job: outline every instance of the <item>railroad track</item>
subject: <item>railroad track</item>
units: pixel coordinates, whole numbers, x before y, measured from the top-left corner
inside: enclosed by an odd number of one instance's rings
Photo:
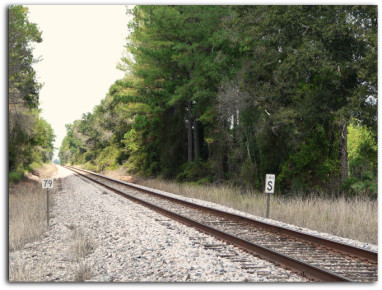
[[[318,237],[262,222],[253,219],[206,207],[162,194],[157,190],[111,178],[86,170],[65,166],[67,168],[86,178],[91,180],[127,198],[152,209],[164,215],[209,234],[237,247],[246,252],[279,265],[313,281],[338,282],[374,282],[378,280],[378,253],[327,239]],[[256,265],[246,265],[246,261],[242,261],[242,268],[252,271],[256,271]],[[224,247],[221,247],[222,257],[230,257],[234,260],[237,255],[233,253],[224,253]],[[219,245],[213,245],[209,248],[219,251]],[[128,189],[134,189],[133,193]]]

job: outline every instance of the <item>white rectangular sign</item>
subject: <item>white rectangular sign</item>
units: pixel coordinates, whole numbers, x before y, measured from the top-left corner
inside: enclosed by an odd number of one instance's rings
[[[53,188],[53,179],[43,179],[42,182],[42,188]]]
[[[275,183],[275,175],[273,174],[266,174],[265,189],[264,193],[274,193]]]

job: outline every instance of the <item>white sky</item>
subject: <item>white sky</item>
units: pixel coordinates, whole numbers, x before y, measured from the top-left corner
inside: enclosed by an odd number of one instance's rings
[[[37,24],[42,34],[43,41],[36,45],[33,53],[35,58],[42,56],[41,61],[34,66],[38,77],[38,81],[44,84],[40,92],[40,107],[42,111],[41,116],[51,124],[56,136],[55,147],[59,148],[66,133],[65,125],[81,118],[83,113],[92,112],[93,108],[105,97],[111,85],[117,80],[123,77],[124,73],[116,68],[124,52],[124,47],[128,33],[127,26],[130,16],[126,15],[126,6],[122,5],[28,5],[30,21]]]

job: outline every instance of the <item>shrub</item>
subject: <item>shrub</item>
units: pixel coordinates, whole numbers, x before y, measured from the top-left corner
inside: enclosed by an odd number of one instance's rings
[[[142,165],[147,158],[147,153],[143,152],[145,153],[133,154],[135,155],[130,155],[127,161],[125,162],[124,162],[122,166],[127,169],[127,171],[131,173],[138,174],[143,173],[142,170]]]
[[[38,168],[39,170],[40,166],[41,168],[43,164],[35,161],[31,163],[27,168],[28,171],[35,174]]]
[[[82,165],[83,169],[91,171],[95,171],[96,173],[97,169],[97,166],[93,164],[89,161]]]
[[[117,169],[119,165],[118,162],[118,158],[120,154],[121,149],[120,149],[113,145],[112,145],[103,149],[100,153],[95,161],[95,162],[98,166],[98,171],[103,171],[107,169]]]
[[[211,183],[212,180],[211,169],[210,165],[206,162],[187,162],[182,165],[180,169],[181,172],[176,177],[177,181],[182,182],[189,181],[193,181],[198,182],[196,181],[202,180],[204,180],[200,182],[205,183],[208,179]]]
[[[256,172],[256,168],[254,163],[252,162],[247,158],[243,164],[241,168],[240,177],[244,182],[246,186],[248,186],[253,189],[254,189],[257,184],[256,183],[257,177]]]
[[[376,136],[372,132],[371,130],[366,127],[355,124],[350,124],[348,128],[349,132],[348,136],[349,166],[349,177],[342,186],[342,189],[350,195],[368,195],[373,198],[377,198],[377,188],[378,176],[377,172],[378,152]]]
[[[24,170],[15,170],[17,171],[13,171],[9,172],[8,177],[10,185],[11,184],[17,183],[22,180],[22,179],[24,175]]]

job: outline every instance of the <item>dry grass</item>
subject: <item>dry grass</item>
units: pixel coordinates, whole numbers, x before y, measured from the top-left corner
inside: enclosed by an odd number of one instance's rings
[[[46,210],[46,191],[42,190],[41,185],[30,183],[21,183],[13,188],[9,195],[9,251],[14,251],[23,247],[26,243],[38,240],[47,229]]]
[[[371,243],[378,244],[378,217],[377,210],[378,202],[365,197],[360,197],[346,200],[343,196],[336,199],[312,196],[306,198],[298,197],[285,198],[272,195],[270,205],[270,218],[276,220],[295,225],[348,238]],[[265,217],[266,211],[266,195],[258,192],[243,192],[238,189],[225,186],[202,186],[186,184],[182,184],[155,179],[141,179],[136,182],[142,185],[172,193],[213,202],[255,215]]]
[[[58,170],[55,164],[51,163],[49,164],[43,164],[42,167],[39,168],[33,171],[33,175],[34,174],[41,178],[48,178],[54,175],[57,171]]]
[[[68,255],[71,260],[74,264],[69,268],[73,269],[74,273],[73,282],[83,282],[90,279],[92,274],[91,270],[92,266],[86,261],[86,257],[94,250],[93,244],[81,229],[76,228],[75,226],[71,226],[72,233],[70,241],[71,245],[70,246]],[[36,277],[43,277],[43,274],[39,272],[40,270],[40,264],[42,267],[45,261],[41,260],[36,263],[32,263],[32,269],[30,263],[28,268],[23,260],[19,259],[9,266],[9,282],[42,282],[36,279]]]
[[[308,197],[294,196],[288,198],[272,195],[270,206],[270,218],[279,221],[343,237],[370,243],[378,244],[378,201],[364,196],[350,198],[340,197],[335,199],[326,197],[322,194],[319,196],[312,195]],[[145,186],[188,197],[209,201],[262,217],[265,217],[266,211],[266,195],[262,193],[256,192],[243,191],[237,188],[226,186],[205,186],[189,184],[182,184],[174,182],[155,179],[133,178],[134,182]],[[108,171],[103,174],[121,179],[120,176],[127,176],[128,174],[123,167],[115,171]]]
[[[41,178],[51,177],[57,171],[57,167],[54,164],[46,165],[35,171],[40,177],[30,174],[17,184],[10,185],[9,190],[9,252],[21,249],[27,243],[41,239],[47,228],[46,199],[46,190],[41,189]],[[32,269],[27,269],[23,261],[17,261],[14,265],[9,267],[9,281],[26,282],[31,281],[31,273]],[[49,203],[50,209],[53,205],[53,199],[50,198]]]
[[[93,250],[93,244],[88,238],[82,230],[75,227],[73,227],[72,234],[72,241],[71,254],[74,261],[79,262],[80,262],[86,258]]]
[[[72,242],[70,254],[72,258],[77,264],[77,268],[75,273],[74,282],[83,282],[90,279],[92,274],[91,269],[91,265],[86,261],[86,257],[94,251],[93,243],[86,235],[83,230],[79,229],[74,226],[71,227],[72,233]]]
[[[46,190],[41,189],[41,184],[35,176],[29,176],[23,181],[17,184],[10,186],[9,191],[9,250],[14,251],[21,248],[26,243],[39,239],[47,228],[46,213]],[[53,175],[57,171],[57,167],[53,164],[47,164],[36,170],[36,174],[41,178],[45,178]],[[51,197],[49,205],[50,209],[54,205]]]
[[[24,262],[23,260],[19,260],[15,263],[9,266],[9,281],[12,282],[29,282],[33,281],[33,280],[30,275],[31,273],[26,267]]]
[[[74,281],[75,282],[84,282],[90,279],[92,275],[91,268],[91,267],[86,261],[82,261],[78,263],[79,267],[75,274]]]
[[[119,179],[127,182],[134,183],[136,182],[134,177],[130,175],[128,175],[126,169],[122,167],[117,168],[119,169],[111,170],[106,170],[100,173],[107,176],[108,176],[112,178]]]
[[[57,171],[57,167],[52,164],[47,164],[37,169],[32,174],[28,174],[21,183],[9,186],[9,250],[10,252],[22,249],[26,243],[35,241],[41,239],[44,233],[47,229],[46,210],[46,190],[41,188],[41,179],[50,177]],[[90,278],[91,274],[91,268],[85,260],[86,256],[90,254],[93,250],[93,244],[86,236],[83,231],[73,226],[72,229],[71,243],[72,242],[69,255],[77,265],[74,280],[78,282],[84,281]],[[39,267],[28,268],[22,260],[14,262],[9,268],[9,282],[33,282],[34,277],[42,276],[37,273]],[[49,200],[50,204],[50,209],[53,205],[52,195]]]

